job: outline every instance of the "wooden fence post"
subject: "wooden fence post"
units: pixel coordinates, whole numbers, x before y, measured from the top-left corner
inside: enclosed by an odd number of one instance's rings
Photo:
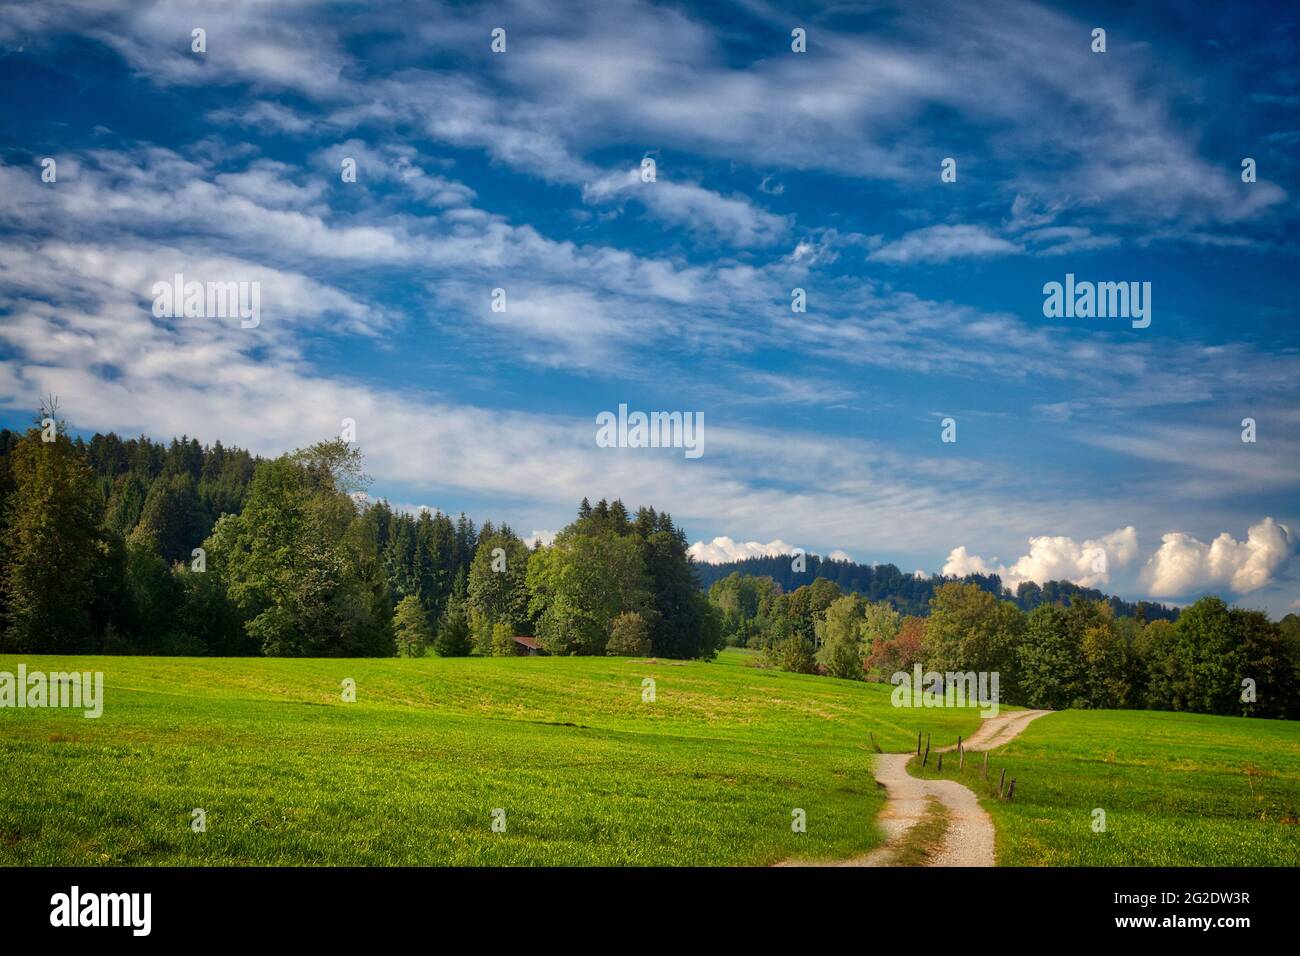
[[[943,753],[939,752],[937,756],[937,760],[936,771],[942,773],[942,767]]]
[[[930,751],[930,739],[928,733],[927,735],[926,742],[922,765],[923,767],[927,765],[928,760],[928,756]]]
[[[877,744],[874,739],[874,733],[869,731],[870,736],[872,745],[876,753],[883,753],[882,749]]]
[[[999,784],[999,799],[1003,798],[1006,775],[1006,768],[1003,768],[1001,772]]]
[[[983,768],[982,773],[984,778],[987,779],[988,771],[989,753],[986,749],[983,764]]]
[[[921,755],[922,732],[918,731],[917,747],[916,752],[917,755]]]
[[[1007,796],[1008,801],[1012,800],[1014,796],[1015,786],[1016,781],[1015,778],[1011,778],[1010,784]]]

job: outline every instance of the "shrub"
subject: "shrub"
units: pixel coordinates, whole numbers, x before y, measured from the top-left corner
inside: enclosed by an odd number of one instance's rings
[[[610,634],[605,653],[609,656],[626,656],[631,657],[648,655],[651,650],[651,641],[647,623],[640,613],[626,612],[617,616],[611,624]]]

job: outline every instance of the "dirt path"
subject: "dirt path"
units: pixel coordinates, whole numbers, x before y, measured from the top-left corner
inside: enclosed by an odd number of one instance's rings
[[[1023,710],[1004,713],[996,717],[985,719],[975,733],[967,740],[963,741],[963,749],[981,751],[993,749],[1006,743],[1020,734],[1028,724],[1039,717],[1051,712],[1047,710]],[[956,745],[937,749],[943,752],[956,750]]]
[[[991,819],[970,789],[955,781],[922,779],[911,776],[905,769],[913,754],[880,754],[877,759],[877,780],[886,787],[888,798],[879,818],[886,834],[886,843],[870,854],[841,864],[848,866],[883,866],[893,854],[893,847],[924,815],[929,797],[935,797],[949,809],[950,821],[941,847],[930,866],[994,866],[995,831]],[[1012,711],[986,719],[963,745],[965,750],[979,752],[1001,746],[1018,736],[1029,723],[1049,712],[1044,710]],[[957,749],[953,746],[938,749],[945,752]]]
[[[908,775],[906,767],[913,754],[889,754],[877,755],[876,778],[887,790],[887,802],[879,817],[887,840],[869,854],[835,864],[839,866],[885,866],[893,856],[899,843],[913,826],[925,816],[929,798],[934,797],[948,809],[950,820],[941,846],[929,866],[994,866],[995,831],[991,819],[970,789],[952,780],[925,780]],[[1029,723],[1050,711],[1029,710],[1009,712],[984,720],[976,732],[962,744],[966,751],[984,751],[1003,745],[1020,734]],[[956,750],[954,745],[933,752]]]

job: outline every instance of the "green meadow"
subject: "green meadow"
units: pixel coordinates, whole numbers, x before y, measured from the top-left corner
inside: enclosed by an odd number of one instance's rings
[[[104,715],[90,720],[73,711],[0,709],[0,863],[7,865],[377,865],[758,865],[792,857],[830,859],[865,852],[881,839],[874,819],[884,799],[872,776],[871,732],[885,750],[908,750],[920,729],[947,743],[977,726],[978,713],[893,709],[886,686],[757,669],[744,651],[726,651],[716,662],[649,662],[623,658],[276,659],[0,656],[0,670],[104,671]],[[792,809],[806,811],[806,833],[791,832]],[[206,813],[206,832],[192,832],[192,810]],[[355,680],[356,702],[342,701],[343,680]],[[654,702],[643,701],[644,679],[654,680]],[[491,828],[496,809],[504,811],[504,833]]]
[[[983,777],[983,754],[968,754],[964,771],[958,775],[956,754],[946,754],[942,777],[959,779],[979,795],[997,828],[997,860],[1000,865],[1061,866],[1300,866],[1300,722],[1143,711],[1080,711],[1053,712],[1031,723],[1021,736],[990,754],[988,780]],[[996,791],[1003,767],[1017,783],[1012,801],[998,800]],[[936,777],[934,754],[923,771],[912,760],[913,774]],[[1093,828],[1097,810],[1104,811],[1104,831]]]

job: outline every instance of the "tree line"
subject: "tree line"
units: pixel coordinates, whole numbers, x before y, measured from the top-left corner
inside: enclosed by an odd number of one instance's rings
[[[669,515],[644,506],[631,515],[621,501],[582,502],[576,518],[549,546],[529,546],[507,525],[432,512],[396,513],[386,501],[369,502],[361,452],[341,441],[324,442],[271,459],[185,437],[164,443],[112,434],[73,439],[43,411],[40,424],[22,433],[0,429],[0,651],[32,653],[111,653],[209,655],[344,656],[515,654],[515,636],[531,635],[552,654],[650,654],[678,658],[709,657],[722,645],[721,618],[700,589],[684,534]]]
[[[1011,601],[1028,612],[1040,604],[1068,603],[1074,600],[1102,601],[1108,604],[1117,616],[1136,616],[1144,620],[1177,619],[1178,609],[1154,602],[1132,602],[1066,581],[1050,581],[1040,585],[1033,582],[1021,582],[1014,592],[1004,586],[998,574],[972,574],[961,577],[943,576],[921,576],[903,572],[893,564],[866,565],[808,554],[802,556],[802,568],[797,568],[791,555],[755,557],[735,561],[700,566],[701,583],[706,589],[735,572],[745,576],[770,578],[787,592],[820,577],[834,583],[844,592],[856,593],[873,602],[888,601],[903,614],[924,616],[929,613],[930,600],[939,586],[954,581],[973,584],[1001,599]]]
[[[726,643],[758,649],[767,665],[801,673],[819,673],[839,678],[886,680],[919,664],[926,673],[998,672],[1002,703],[1045,708],[1134,708],[1277,718],[1300,718],[1300,615],[1273,622],[1263,612],[1230,606],[1210,595],[1181,610],[1176,620],[1118,615],[1110,602],[1074,596],[1027,610],[973,582],[947,581],[935,587],[925,616],[901,613],[891,601],[872,601],[821,577],[788,592],[770,577],[732,573],[710,586],[710,601],[720,614]]]

